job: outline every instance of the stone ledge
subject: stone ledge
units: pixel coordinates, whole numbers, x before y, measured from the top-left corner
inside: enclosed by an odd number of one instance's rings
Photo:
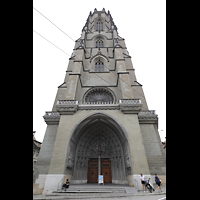
[[[77,111],[78,107],[78,101],[76,100],[58,100],[56,106],[56,110],[57,110],[59,114],[71,115],[73,114]]]
[[[143,105],[140,99],[123,99],[119,100],[119,102],[120,110],[125,114],[135,114],[139,113],[142,108],[142,104]]]
[[[117,104],[96,104],[86,105],[82,104],[84,105],[79,105],[78,108],[78,110],[119,110],[119,105]]]
[[[86,191],[80,191],[82,190],[74,191],[67,191],[67,188],[66,191],[60,191],[56,192],[58,191],[53,191],[53,193],[113,193],[113,191],[105,191],[107,190],[97,191],[92,190]]]
[[[58,112],[52,111],[46,111],[44,116],[43,117],[45,121],[48,125],[55,125],[59,123],[60,119],[60,114]]]
[[[63,114],[67,115],[71,115],[75,113],[77,111],[78,107],[79,106],[65,106],[59,105],[61,106],[56,106],[56,108],[60,115],[61,114],[62,115]]]
[[[42,117],[44,118],[46,123],[53,124],[58,124],[60,117],[61,114],[70,115],[74,114],[77,110],[120,110],[125,114],[138,114],[138,118],[140,123],[153,123],[158,124],[158,118],[156,114],[155,115],[155,110],[141,110],[143,105],[140,99],[121,99],[120,101],[119,99],[119,104],[116,104],[112,102],[107,102],[79,104],[77,100],[58,100],[57,104],[56,105],[57,112],[54,111],[50,112],[46,112],[46,114]]]
[[[159,125],[158,124],[158,116],[155,112],[155,110],[141,110],[138,114],[139,123],[141,124],[144,123],[149,123],[147,124],[151,123]]]

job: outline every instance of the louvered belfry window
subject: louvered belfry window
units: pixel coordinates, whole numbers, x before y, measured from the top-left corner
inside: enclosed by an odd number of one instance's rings
[[[98,71],[99,72],[104,71],[104,65],[103,61],[101,61],[100,59],[96,61],[98,62],[95,63],[95,71],[97,72]]]
[[[104,46],[103,41],[101,40],[97,40],[96,43],[96,47],[99,48]]]
[[[103,22],[99,21],[96,23],[96,31],[103,31]]]

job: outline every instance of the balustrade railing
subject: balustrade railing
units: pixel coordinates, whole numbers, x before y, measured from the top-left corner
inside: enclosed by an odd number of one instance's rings
[[[100,107],[101,105],[103,109],[108,108],[106,107],[110,108],[110,106],[113,110],[113,108],[117,109],[117,106],[122,106],[131,105],[131,103],[134,107],[134,104],[141,104],[141,100],[139,99],[121,99],[120,101],[119,99],[119,104],[117,104],[113,101],[104,101],[88,102],[84,102],[84,103],[79,105],[78,102],[78,100],[59,100],[57,101],[57,105],[66,105],[70,106],[71,105],[78,106],[78,109],[82,109],[88,107],[88,108],[91,106],[95,106]],[[140,110],[140,111],[138,114],[139,117],[156,117],[157,115],[155,111],[156,110]],[[59,112],[55,111],[46,111],[44,117],[52,117],[56,118],[61,116],[60,115]]]
[[[142,110],[137,114],[140,115],[156,115],[155,110]]]
[[[120,102],[118,103],[123,104],[141,104],[141,100],[139,99],[122,99],[118,101]],[[78,100],[58,100],[57,103],[57,105],[78,105]],[[115,104],[115,102],[113,101],[95,101],[97,102],[93,101],[95,102],[85,102],[81,105],[92,105],[107,104]]]
[[[57,105],[78,105],[78,100],[58,100],[57,103]]]
[[[47,116],[60,116],[60,114],[56,111],[46,111],[45,114]]]
[[[114,104],[114,101],[98,101],[96,102],[84,102],[83,105],[96,105],[109,104]]]
[[[139,99],[122,99],[118,101],[120,102],[118,103],[123,104],[139,104],[137,103],[141,104],[141,100]]]

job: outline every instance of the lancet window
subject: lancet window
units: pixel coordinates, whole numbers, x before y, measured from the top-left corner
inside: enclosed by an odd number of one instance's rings
[[[99,21],[96,23],[96,31],[103,31],[103,22]]]

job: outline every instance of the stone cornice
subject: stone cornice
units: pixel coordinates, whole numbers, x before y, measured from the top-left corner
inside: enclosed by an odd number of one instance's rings
[[[119,99],[119,104],[115,104],[112,102],[93,102],[82,104],[78,104],[78,101],[76,100],[58,100],[57,105],[56,103],[56,108],[60,115],[61,114],[73,114],[78,110],[120,110],[125,114],[135,114],[139,113],[142,108],[142,104],[140,99],[121,99],[120,101]]]
[[[138,114],[139,123],[141,124],[148,123],[148,124],[151,123],[159,125],[158,124],[158,116],[155,112],[155,110],[141,110]]]
[[[119,99],[120,110],[125,114],[130,114],[139,113],[142,108],[142,103],[140,99],[121,99],[120,101]]]
[[[56,106],[56,108],[60,115],[61,114],[70,115],[75,113],[77,111],[78,107],[78,101],[76,100],[58,100]]]
[[[83,105],[79,105],[78,108],[80,110],[119,110],[120,108],[119,109],[119,104],[87,104],[89,105],[81,104]]]
[[[60,115],[72,115],[79,110],[120,110],[125,114],[138,114],[138,119],[140,124],[143,123],[153,123],[158,125],[158,117],[156,113],[155,115],[155,110],[141,110],[142,108],[142,103],[140,99],[121,99],[117,105],[117,103],[109,102],[95,102],[97,103],[91,102],[82,104],[78,104],[78,100],[58,100],[56,106],[57,112],[54,111],[50,112],[46,112],[44,116],[43,117],[46,123],[49,124],[58,124],[60,119]]]
[[[52,111],[48,112],[46,111],[44,116],[43,117],[46,123],[46,124],[51,125],[55,125],[59,123],[60,119],[60,114],[58,112]]]
[[[45,112],[45,115],[43,117],[46,123],[51,125],[58,124],[60,119],[60,115],[65,114],[73,114],[78,110],[120,110],[125,114],[131,114],[138,113],[138,119],[140,124],[154,124],[158,125],[158,116],[159,115],[155,114],[155,110],[139,110],[141,109],[140,106],[134,105],[136,106],[130,106],[130,102],[129,105],[126,101],[126,104],[122,105],[123,104],[82,104],[78,105],[75,103],[76,104],[72,104],[75,102],[68,102],[71,105],[65,105],[66,103],[61,102],[64,104],[61,108],[61,105],[57,108],[58,112],[55,111],[51,111]],[[137,100],[135,100],[136,102],[137,104]]]

